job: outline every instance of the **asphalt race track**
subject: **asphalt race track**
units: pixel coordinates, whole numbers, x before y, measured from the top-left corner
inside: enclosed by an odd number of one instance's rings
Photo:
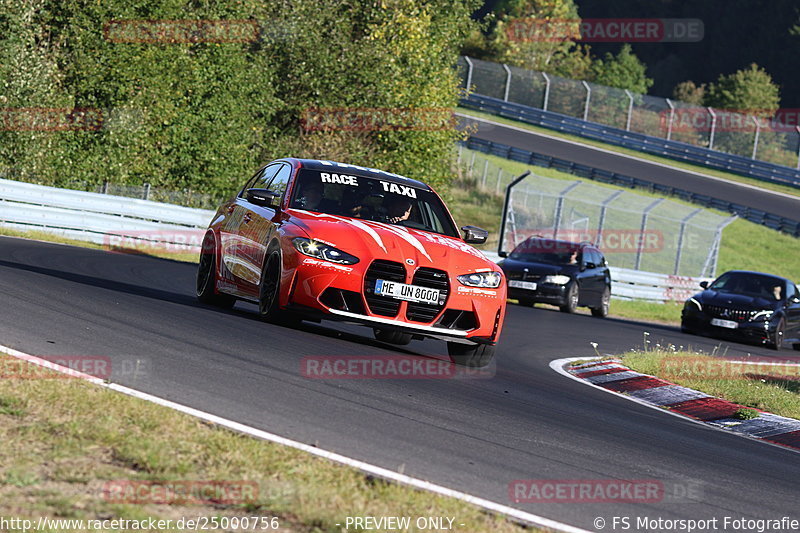
[[[717,198],[795,220],[800,218],[800,198],[753,187],[743,186],[737,183],[706,177],[676,168],[661,165],[609,151],[599,150],[590,146],[544,135],[534,132],[460,115],[460,125],[475,124],[478,130],[472,136],[479,138],[622,174],[702,194],[711,195]]]
[[[555,358],[593,355],[592,341],[604,352],[617,352],[642,345],[643,331],[649,331],[651,340],[712,350],[718,341],[681,334],[677,328],[510,306],[494,378],[370,380],[311,380],[300,375],[303,356],[370,356],[406,353],[443,358],[444,342],[414,341],[403,351],[373,341],[369,329],[344,325],[307,323],[295,329],[265,324],[255,319],[255,306],[239,304],[230,312],[198,305],[193,297],[195,265],[152,258],[0,237],[0,344],[35,355],[99,355],[111,357],[113,381],[290,438],[431,481],[591,530],[593,518],[617,516],[696,519],[718,517],[778,518],[798,512],[800,456],[794,452],[710,429],[639,405],[570,380],[552,371],[547,364]],[[507,492],[510,481],[518,479],[655,479],[668,486],[689,487],[692,496],[652,503],[512,503]],[[721,343],[729,355],[778,356],[767,348]],[[130,370],[139,359],[139,371]]]

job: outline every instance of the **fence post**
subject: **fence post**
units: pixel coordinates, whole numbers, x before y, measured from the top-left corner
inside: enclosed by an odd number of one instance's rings
[[[646,228],[649,212],[659,204],[665,200],[664,198],[659,198],[643,210],[642,220],[640,229],[639,242],[637,249],[637,253],[634,270],[640,270],[641,256],[643,251],[644,235]]]
[[[563,208],[563,203],[565,195],[574,189],[582,183],[581,181],[575,181],[566,188],[560,192],[556,205],[556,210],[554,220],[554,229],[553,238],[556,239],[560,228]]]
[[[109,183],[108,180],[104,180],[103,185],[102,183],[102,188],[101,190],[102,194],[108,194],[108,187]]]
[[[709,149],[713,150],[713,146],[716,127],[716,114],[712,107],[707,108],[712,118],[711,128],[709,142]]]
[[[502,173],[503,171],[501,167],[498,171],[496,186],[496,193],[499,194],[500,192],[500,188]]]
[[[485,158],[485,161],[482,178],[481,183],[482,181],[482,187],[485,187],[486,180],[488,168],[489,160]]]
[[[145,183],[143,189],[143,199],[148,201],[150,193],[150,189],[151,187],[149,183]]]
[[[602,230],[603,231],[606,215],[607,208],[609,204],[625,192],[621,190],[612,193],[612,194],[601,203],[601,210],[598,225],[597,231],[597,235],[595,241],[595,246],[601,247]]]
[[[800,171],[800,126],[795,126],[796,130],[798,134],[798,158],[797,169],[799,169]]]
[[[506,72],[506,81],[504,93],[504,102],[508,102],[510,86],[511,82],[511,73],[510,69],[506,64],[502,64],[502,65]]]
[[[472,84],[473,70],[473,64],[468,56],[463,56],[468,66],[468,69],[465,89],[469,93]]]
[[[756,159],[759,139],[760,131],[760,124],[756,116],[751,116],[756,126],[756,130],[754,140],[754,144],[753,148],[752,159]]]
[[[625,92],[629,99],[629,103],[628,110],[626,125],[626,131],[630,131],[631,120],[634,100],[633,96],[629,90],[625,89],[624,93]]]
[[[666,140],[670,140],[671,138],[672,128],[674,116],[674,112],[675,110],[674,106],[669,98],[665,98],[666,102],[670,109]]]
[[[679,233],[678,238],[675,263],[674,270],[674,275],[679,275],[679,269],[682,253],[682,249],[686,225],[690,219],[704,210],[703,208],[699,208],[694,211],[690,213],[685,217],[681,220]]]
[[[543,105],[543,110],[547,112],[550,89],[550,85],[551,85],[549,76],[546,73],[542,72],[541,73],[545,80],[546,84]]]
[[[586,99],[584,109],[583,120],[586,121],[588,120],[588,115],[590,103],[591,93],[591,89],[586,81],[581,81],[586,90]]]

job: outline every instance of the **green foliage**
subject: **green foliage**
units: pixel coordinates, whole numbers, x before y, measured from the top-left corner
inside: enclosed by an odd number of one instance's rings
[[[280,1],[268,4],[255,0],[221,3],[182,0],[30,1],[0,0],[0,75],[4,88],[1,106],[35,108],[90,108],[102,111],[102,128],[73,131],[0,131],[0,167],[44,183],[62,185],[75,182],[137,184],[145,182],[171,189],[190,188],[218,195],[230,193],[261,163],[280,156],[321,157],[377,167],[447,185],[452,144],[459,135],[451,121],[437,128],[353,131],[303,131],[300,121],[308,108],[400,108],[413,117],[409,108],[453,109],[457,103],[459,82],[453,68],[458,47],[473,26],[468,14],[477,6],[473,0],[441,0],[423,5],[407,0],[386,0],[380,3],[363,0]],[[256,39],[148,42],[146,32],[140,42],[125,42],[107,36],[112,21],[163,21],[185,20],[252,21],[260,30]]]
[[[755,64],[751,64],[749,68],[741,70],[729,75],[721,75],[716,83],[710,85],[704,101],[705,105],[721,109],[734,110],[763,117],[771,117],[779,107],[780,103],[779,89],[767,72]]]
[[[616,56],[606,53],[604,60],[597,59],[593,65],[595,83],[621,89],[626,89],[636,93],[645,94],[652,85],[654,81],[646,76],[646,65],[639,60],[633,52],[629,44],[624,44]]]
[[[677,84],[673,90],[673,98],[686,103],[699,106],[703,105],[706,88],[705,83],[698,86],[691,80],[688,80]]]
[[[574,0],[506,0],[498,4],[494,11],[498,14],[498,20],[489,24],[490,31],[486,39],[485,56],[489,59],[528,69],[543,71],[565,77],[586,78],[590,73],[591,60],[588,47],[579,45],[575,42],[579,35],[579,24],[580,20]],[[475,37],[470,42],[471,49],[476,47]]]

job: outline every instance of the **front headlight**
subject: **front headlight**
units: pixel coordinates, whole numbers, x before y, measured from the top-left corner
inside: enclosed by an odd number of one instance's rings
[[[301,253],[310,257],[340,264],[351,265],[359,262],[358,258],[334,247],[307,238],[297,237],[291,240],[295,248]]]
[[[702,311],[702,305],[694,298],[689,298],[685,303],[685,307],[690,307],[690,303],[697,307],[698,310]]]
[[[568,284],[571,278],[566,275],[550,275],[543,278],[543,283],[550,283],[554,284],[563,285]]]
[[[752,316],[751,321],[769,321],[774,313],[774,310],[762,310],[757,312]]]
[[[496,288],[500,285],[502,277],[500,273],[495,271],[490,271],[486,272],[479,272],[457,276],[458,281],[464,285],[472,287],[491,288]]]

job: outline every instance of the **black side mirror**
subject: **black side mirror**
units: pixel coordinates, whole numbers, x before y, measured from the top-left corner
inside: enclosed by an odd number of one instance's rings
[[[498,251],[498,256],[502,258],[504,258],[508,257],[508,252],[504,251],[500,251],[499,253]]]
[[[589,262],[587,262],[583,264],[583,268],[586,269],[592,269],[596,268],[596,267],[595,263]]]
[[[699,284],[701,288],[706,289],[707,289],[709,284],[707,281],[703,281]]]
[[[474,226],[464,226],[460,229],[464,232],[464,241],[469,244],[484,244],[488,237],[488,231]]]
[[[800,303],[800,297],[796,296],[795,296],[791,298],[790,301],[792,304],[796,304]]]
[[[265,207],[276,208],[280,204],[281,193],[265,189],[252,188],[247,190],[246,197],[249,202],[259,206]]]

